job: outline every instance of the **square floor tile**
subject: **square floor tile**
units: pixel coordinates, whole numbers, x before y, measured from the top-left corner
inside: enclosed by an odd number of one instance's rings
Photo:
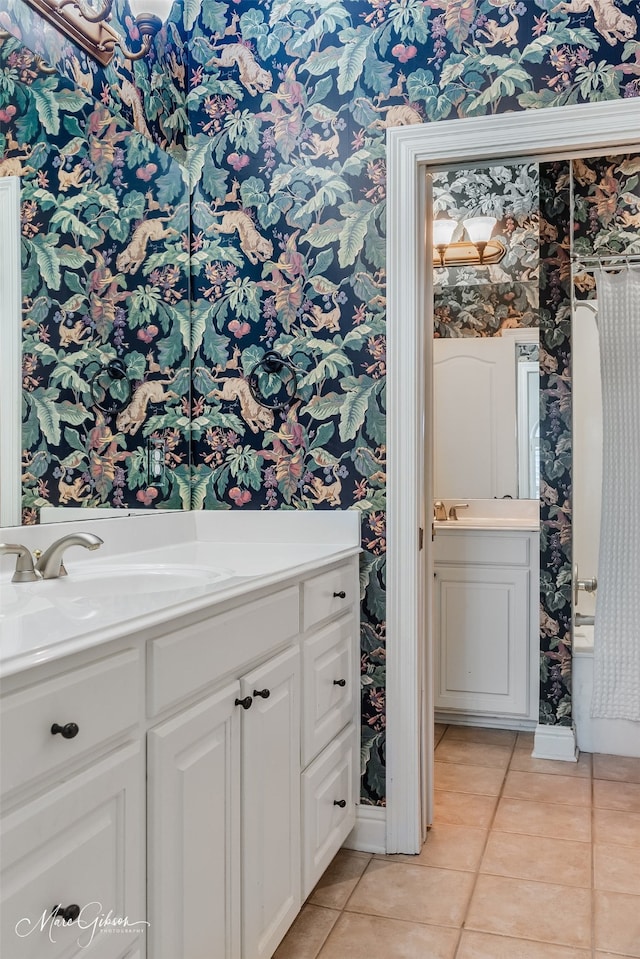
[[[437,822],[429,829],[426,840],[420,853],[414,856],[406,855],[396,855],[384,857],[387,861],[401,861],[409,864],[424,865],[467,871],[476,871],[480,862],[488,834],[487,830],[473,827]]]
[[[475,877],[472,873],[422,866],[373,859],[346,905],[347,911],[439,925],[457,927],[461,926]]]
[[[526,749],[531,753],[534,748],[534,732],[521,732],[518,733],[515,747],[517,750]]]
[[[567,885],[591,889],[591,846],[587,843],[491,831],[480,869],[481,873],[527,880],[561,883]]]
[[[635,783],[640,783],[640,758],[624,757],[609,755],[595,754],[593,758],[595,779]]]
[[[472,742],[490,745],[496,745],[510,747],[514,745],[518,734],[512,730],[477,727],[449,725],[447,729],[446,739],[449,740]]]
[[[591,781],[574,777],[536,773],[520,772],[516,770],[511,770],[507,773],[503,793],[504,798],[508,798],[568,805],[573,807],[582,806],[587,807],[591,805]]]
[[[474,794],[496,796],[500,793],[505,774],[503,769],[495,769],[488,766],[480,766],[439,762],[435,762],[435,789]]]
[[[595,891],[595,949],[628,957],[640,957],[640,897],[616,893]]]
[[[382,959],[448,959],[454,958],[458,936],[458,930],[345,912],[341,916],[320,954],[319,959],[371,959],[376,956]]]
[[[482,933],[464,931],[461,940],[456,959],[590,959],[591,955],[590,951],[520,939],[509,938]]]
[[[505,770],[511,757],[512,747],[450,739],[446,735],[435,750],[435,760],[438,762],[467,764],[479,766],[488,766]]]
[[[608,781],[593,779],[594,806],[598,808],[607,808],[622,811],[640,813],[640,784]]]
[[[490,826],[495,810],[497,802],[497,796],[476,795],[440,790],[436,789],[434,793],[434,824],[445,823],[486,828]]]
[[[532,802],[502,798],[499,803],[492,829],[505,832],[584,842],[591,842],[591,811],[585,807],[572,807],[568,805],[557,805],[549,803]]]
[[[465,929],[579,948],[589,948],[591,943],[591,894],[589,890],[572,888],[569,896],[564,886],[555,884],[517,880],[491,876],[479,875],[465,922]]]
[[[444,735],[447,729],[447,725],[436,723],[434,725],[434,744],[437,745]]]
[[[512,758],[509,768],[517,771],[558,775],[582,778],[591,778],[591,755],[583,752],[576,763],[569,762],[539,759],[535,759],[525,750],[516,749]]]
[[[367,854],[349,850],[341,849],[330,864],[307,900],[319,906],[336,909],[342,909],[355,888],[371,857]]]
[[[338,911],[330,910],[313,905],[305,904],[274,955],[273,959],[316,959],[323,944],[340,915]]]
[[[593,810],[594,843],[619,844],[627,846],[640,846],[640,813],[624,812],[614,810],[597,808]]]
[[[640,896],[640,846],[633,846],[627,847],[619,845],[594,844],[594,885],[596,889],[601,890],[624,893]]]

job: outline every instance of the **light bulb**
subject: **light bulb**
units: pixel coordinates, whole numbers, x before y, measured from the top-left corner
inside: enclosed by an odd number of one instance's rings
[[[490,238],[493,230],[497,222],[497,218],[490,216],[481,216],[477,217],[472,217],[464,220],[463,223],[471,242],[475,244],[486,244]]]

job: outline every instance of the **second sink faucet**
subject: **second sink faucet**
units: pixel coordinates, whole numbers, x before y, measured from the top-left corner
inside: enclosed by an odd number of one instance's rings
[[[40,557],[37,561],[35,569],[46,579],[56,578],[68,575],[63,563],[63,554],[68,547],[77,545],[92,550],[99,548],[103,543],[102,539],[94,534],[85,532],[72,533],[62,537],[51,545]]]
[[[434,503],[434,517],[436,521],[447,521],[447,516],[446,507],[442,500],[436,500]]]

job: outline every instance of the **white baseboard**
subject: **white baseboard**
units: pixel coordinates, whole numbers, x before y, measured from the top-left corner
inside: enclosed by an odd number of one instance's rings
[[[578,749],[576,739],[575,730],[573,726],[542,725],[538,723],[534,736],[534,748],[532,758],[576,762],[578,757]]]
[[[346,848],[364,852],[386,854],[386,809],[382,807],[359,805],[356,812],[356,824],[344,844]]]
[[[466,711],[462,713],[439,711],[435,710],[434,719],[436,723],[444,725],[467,726],[492,729],[506,729],[515,731],[534,732],[537,724],[536,719],[521,719],[505,716],[487,716],[483,714]]]

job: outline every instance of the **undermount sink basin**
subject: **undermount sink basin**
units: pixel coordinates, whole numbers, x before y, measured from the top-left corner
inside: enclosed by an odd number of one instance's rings
[[[49,580],[42,584],[46,586],[54,585],[63,592],[65,597],[78,593],[84,598],[119,597],[132,594],[138,595],[151,593],[180,592],[203,588],[228,579],[234,575],[233,570],[203,568],[195,566],[160,564],[141,564],[128,566],[85,570],[81,573],[73,572],[58,580]]]
[[[38,634],[47,641],[73,636],[82,631],[98,629],[121,620],[128,620],[218,591],[247,578],[237,576],[233,570],[182,564],[137,564],[75,569],[70,565],[68,576],[18,585],[6,581],[0,584],[0,636],[4,642],[12,638],[19,647],[20,636]]]

